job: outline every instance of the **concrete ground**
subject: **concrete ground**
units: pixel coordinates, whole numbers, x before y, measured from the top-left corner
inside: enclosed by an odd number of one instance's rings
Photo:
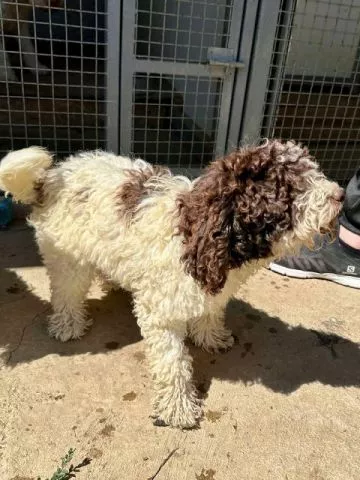
[[[360,435],[359,428],[360,406],[360,292],[326,282],[290,280],[262,270],[239,292],[238,299],[229,306],[228,321],[240,341],[230,353],[212,356],[192,347],[197,383],[205,398],[205,416],[198,431],[183,431],[154,427],[149,419],[151,387],[142,341],[132,313],[130,296],[121,292],[103,297],[95,287],[90,294],[89,306],[96,323],[83,340],[62,344],[47,336],[45,320],[49,307],[49,286],[45,271],[36,253],[31,231],[22,224],[16,224],[8,231],[0,232],[0,354],[2,365],[0,376],[0,480],[32,480],[50,478],[61,458],[71,447],[76,448],[74,461],[79,464],[86,455],[92,458],[91,464],[82,468],[76,477],[80,480],[278,480],[360,479]]]

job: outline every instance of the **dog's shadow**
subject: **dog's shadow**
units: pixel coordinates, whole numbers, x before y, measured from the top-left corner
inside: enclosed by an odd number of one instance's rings
[[[0,270],[0,364],[4,363],[8,366],[14,366],[19,363],[25,363],[33,361],[51,354],[57,354],[61,356],[76,355],[88,353],[92,354],[105,353],[141,341],[141,336],[132,312],[130,295],[122,291],[106,294],[102,299],[89,299],[87,303],[87,309],[94,322],[90,329],[82,339],[77,341],[61,342],[49,337],[47,330],[46,316],[52,311],[50,303],[39,299],[13,271],[5,270]]]
[[[232,350],[224,354],[211,355],[191,346],[191,352],[194,358],[195,375],[197,384],[205,396],[213,378],[249,384],[260,383],[276,392],[290,393],[304,384],[315,382],[338,387],[343,386],[360,386],[360,346],[346,338],[324,332],[321,328],[312,330],[300,326],[292,327],[280,318],[270,316],[246,303],[239,301],[232,301],[228,307],[227,322],[239,340]],[[40,300],[22,280],[9,267],[21,266],[29,255],[32,246],[30,241],[23,258],[13,257],[9,248],[9,259],[12,265],[2,263],[3,267],[0,271],[0,358],[9,367],[37,360],[48,355],[55,354],[66,356],[84,354],[96,354],[122,348],[141,341],[140,333],[135,319],[132,314],[131,295],[121,291],[110,294],[101,299],[90,299],[88,307],[95,323],[83,340],[62,343],[50,338],[46,330],[46,316],[51,308],[49,304]]]
[[[241,381],[247,384],[260,383],[274,391],[287,394],[293,392],[302,385],[316,382],[337,387],[360,386],[360,345],[344,337],[327,332],[321,329],[308,329],[301,326],[291,326],[278,317],[269,316],[266,312],[256,309],[249,304],[235,299],[228,305],[228,324],[238,340],[232,350],[222,355],[214,355],[207,359],[203,352],[195,357],[199,373],[198,377],[198,384],[205,397],[212,378],[224,379],[235,382]]]

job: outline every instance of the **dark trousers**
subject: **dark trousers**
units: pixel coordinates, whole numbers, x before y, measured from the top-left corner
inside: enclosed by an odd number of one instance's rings
[[[360,167],[347,185],[345,199],[342,214],[340,218],[340,224],[352,232],[360,235]]]

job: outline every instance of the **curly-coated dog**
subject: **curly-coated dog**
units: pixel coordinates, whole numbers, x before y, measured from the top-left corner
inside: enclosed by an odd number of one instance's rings
[[[53,314],[49,318],[49,333],[62,341],[80,338],[91,324],[85,313],[84,301],[92,280],[97,274],[133,293],[134,311],[145,340],[156,392],[154,406],[155,424],[187,428],[195,426],[201,416],[201,408],[192,379],[192,360],[184,343],[185,336],[189,335],[195,344],[209,351],[231,348],[234,339],[224,323],[224,310],[230,298],[253,272],[274,258],[311,241],[314,235],[332,230],[341,207],[344,192],[337,184],[326,179],[306,149],[292,142],[282,143],[274,139],[260,146],[243,148],[213,162],[201,177],[193,181],[181,176],[174,176],[165,168],[152,166],[142,161],[102,152],[81,153],[58,165],[52,165],[51,156],[43,149],[35,147],[9,153],[0,164],[0,187],[10,192],[20,201],[34,205],[30,221],[35,228],[37,241],[51,280]]]

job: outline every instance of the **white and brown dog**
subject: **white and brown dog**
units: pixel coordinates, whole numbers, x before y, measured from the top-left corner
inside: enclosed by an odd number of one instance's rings
[[[61,341],[80,338],[91,324],[85,313],[84,301],[92,280],[99,271],[105,279],[132,292],[134,299],[134,311],[146,343],[156,391],[154,406],[155,423],[187,428],[195,426],[201,415],[201,409],[192,380],[192,360],[184,343],[185,336],[189,335],[195,344],[209,351],[231,348],[234,340],[224,323],[224,312],[229,299],[252,273],[276,256],[282,255],[300,245],[310,243],[314,235],[333,229],[343,198],[343,190],[336,184],[326,179],[306,149],[292,142],[284,143],[274,140],[260,146],[241,149],[211,164],[205,173],[195,181],[172,175],[167,169],[151,166],[145,162],[102,152],[81,153],[54,167],[50,155],[43,149],[35,147],[9,153],[0,163],[0,188],[10,192],[20,201],[34,205],[30,221],[35,228],[37,241],[51,280],[53,314],[49,318],[49,333]]]

